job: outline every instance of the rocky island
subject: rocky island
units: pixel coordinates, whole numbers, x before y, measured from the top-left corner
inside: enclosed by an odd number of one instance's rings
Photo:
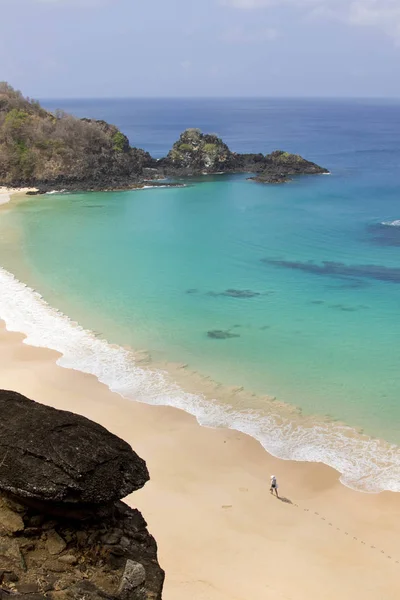
[[[101,600],[160,600],[165,575],[158,563],[156,542],[147,530],[146,523],[140,513],[119,500],[142,486],[149,480],[146,464],[129,445],[99,425],[83,417],[36,403],[17,393],[0,390],[0,600]]]
[[[262,183],[284,183],[294,175],[328,173],[325,169],[296,155],[281,151],[275,151],[270,154],[242,154],[233,152],[216,134],[204,134],[198,129],[189,129],[182,133],[166,157],[158,160],[142,149],[131,147],[128,139],[118,128],[103,121],[88,119],[79,119],[60,111],[53,114],[45,110],[35,101],[25,98],[6,83],[0,83],[0,185],[12,187],[36,187],[41,192],[57,189],[76,190],[94,190],[127,189],[143,186],[146,181],[156,182],[164,178],[175,179],[205,174],[234,173],[253,173],[255,181]]]

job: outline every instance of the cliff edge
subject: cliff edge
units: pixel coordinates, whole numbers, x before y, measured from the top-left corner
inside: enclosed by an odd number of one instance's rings
[[[0,600],[83,600],[161,600],[164,574],[157,560],[157,545],[140,513],[119,500],[142,486],[150,479],[145,462],[124,442],[99,425],[83,417],[38,404],[14,392],[0,391]]]

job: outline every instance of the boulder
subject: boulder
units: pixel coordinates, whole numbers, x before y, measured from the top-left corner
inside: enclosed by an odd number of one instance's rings
[[[150,479],[145,463],[128,444],[109,432],[103,427],[81,416],[52,408],[35,402],[17,393],[9,391],[0,391],[0,490],[19,499],[25,499],[31,506],[36,503],[60,503],[65,506],[100,505],[114,502],[141,488]]]
[[[118,590],[118,597],[121,600],[137,600],[146,599],[146,595],[144,586],[146,578],[146,572],[142,564],[136,562],[128,559],[124,571]]]
[[[67,545],[64,539],[54,530],[50,530],[47,534],[46,549],[50,555],[57,555],[62,553],[65,549]]]

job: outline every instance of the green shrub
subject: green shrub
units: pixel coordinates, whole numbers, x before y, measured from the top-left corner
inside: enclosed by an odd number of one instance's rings
[[[179,144],[179,151],[184,152],[193,151],[193,149],[191,145],[186,143],[183,143]]]
[[[10,129],[15,130],[20,130],[23,126],[28,118],[29,118],[29,114],[26,112],[15,108],[8,112],[5,118],[5,123]]]
[[[125,136],[119,131],[115,133],[112,139],[113,141],[113,147],[114,151],[119,152],[123,152],[125,148],[126,140]]]
[[[209,153],[213,153],[217,151],[217,145],[212,143],[206,143],[203,148],[204,152]]]

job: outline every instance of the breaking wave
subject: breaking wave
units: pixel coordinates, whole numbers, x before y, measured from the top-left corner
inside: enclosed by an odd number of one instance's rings
[[[39,294],[19,281],[10,273],[0,268],[0,317],[6,322],[8,330],[22,332],[26,335],[25,343],[33,346],[50,348],[63,354],[57,361],[60,366],[92,374],[113,391],[129,399],[155,405],[172,406],[182,409],[195,416],[201,425],[213,427],[225,427],[245,433],[257,439],[269,453],[281,459],[324,463],[339,471],[341,483],[356,490],[373,493],[385,490],[400,492],[400,448],[386,442],[358,434],[354,429],[337,423],[297,418],[290,419],[283,417],[275,407],[267,414],[256,411],[237,410],[215,399],[211,401],[203,395],[186,392],[172,380],[168,372],[138,366],[134,352],[111,344],[73,322],[65,315],[48,305]]]
[[[385,221],[381,223],[381,224],[385,226],[400,227],[400,220],[395,220],[393,221]]]

